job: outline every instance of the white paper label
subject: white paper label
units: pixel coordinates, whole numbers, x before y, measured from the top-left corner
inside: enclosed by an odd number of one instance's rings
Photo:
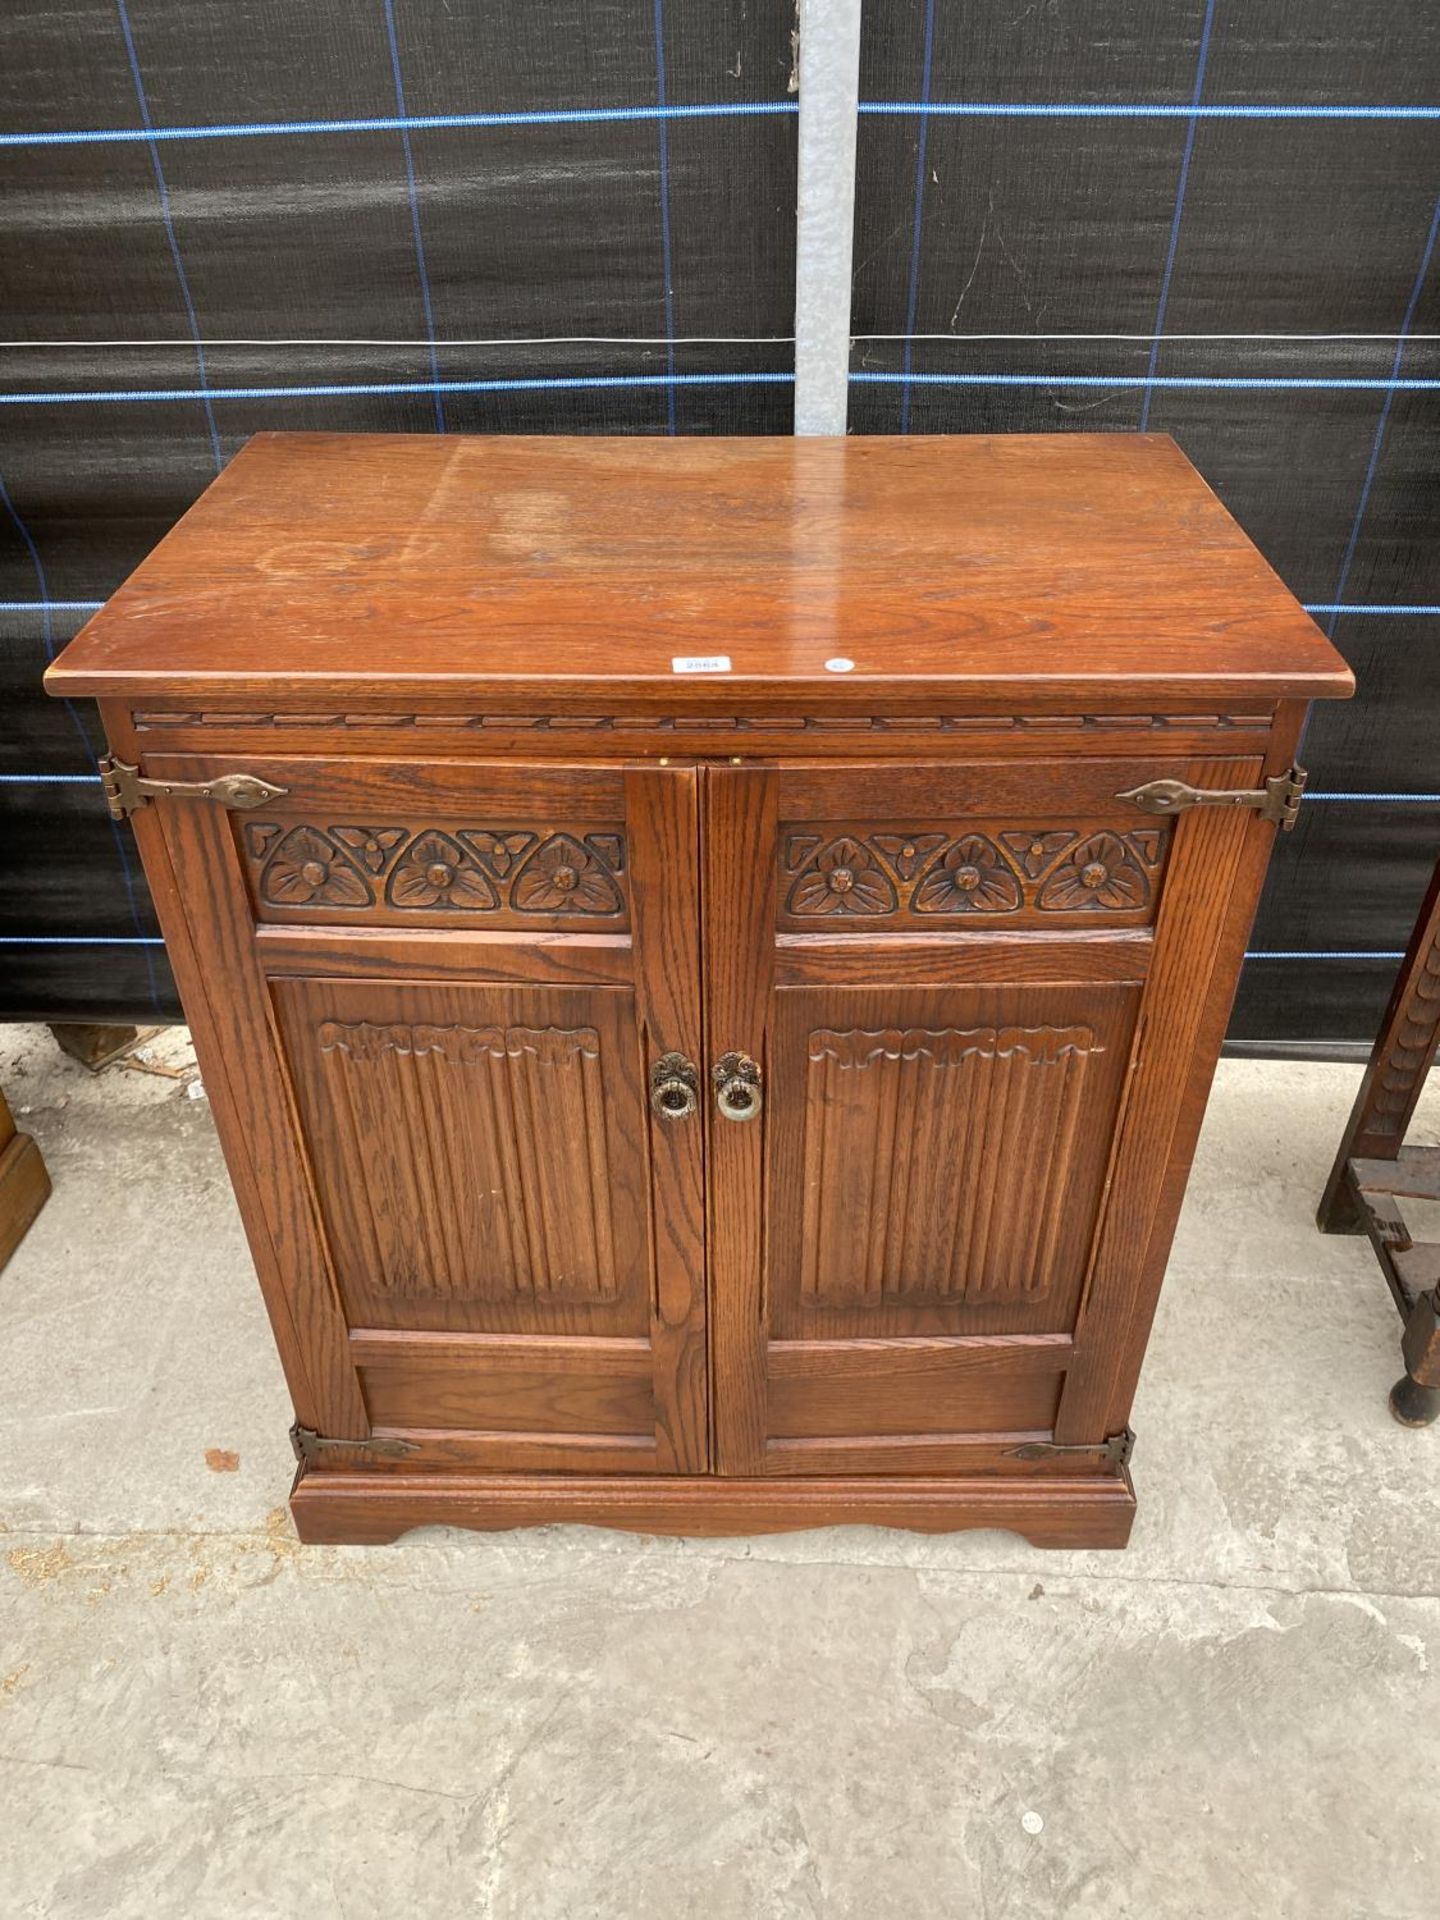
[[[727,673],[731,671],[731,660],[729,656],[717,655],[713,656],[681,656],[672,658],[672,671],[677,674],[716,673]]]

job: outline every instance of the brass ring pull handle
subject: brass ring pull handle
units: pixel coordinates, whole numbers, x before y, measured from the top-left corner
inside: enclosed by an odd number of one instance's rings
[[[696,1112],[699,1104],[698,1085],[698,1071],[694,1063],[681,1054],[672,1052],[661,1055],[652,1069],[650,1081],[650,1099],[653,1110],[662,1119],[673,1122],[685,1119]]]
[[[759,1113],[762,1105],[761,1070],[751,1057],[731,1051],[722,1055],[712,1067],[711,1074],[718,1110],[725,1119],[737,1122],[753,1120]]]

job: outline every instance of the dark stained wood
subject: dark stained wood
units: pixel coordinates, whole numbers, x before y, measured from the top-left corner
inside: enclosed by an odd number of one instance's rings
[[[304,1471],[297,1477],[290,1503],[298,1534],[305,1543],[384,1544],[413,1528],[438,1523],[490,1530],[568,1521],[648,1533],[711,1537],[771,1533],[844,1524],[878,1525],[930,1532],[996,1527],[1017,1532],[1038,1547],[1119,1548],[1127,1544],[1136,1504],[1128,1474],[1016,1479],[979,1475],[974,1477],[757,1479],[714,1477],[593,1478],[585,1476],[419,1474],[397,1475]]]
[[[96,1073],[129,1052],[143,1040],[158,1033],[158,1027],[141,1028],[104,1023],[52,1023],[48,1025],[52,1036],[63,1052]]]
[[[274,756],[277,749],[308,756],[333,755],[338,745],[358,754],[381,753],[532,761],[538,749],[560,747],[579,764],[602,765],[657,758],[712,757],[720,753],[762,758],[801,751],[818,760],[851,757],[861,749],[868,761],[900,764],[963,747],[975,757],[1016,761],[1090,758],[1098,754],[1164,752],[1187,758],[1206,751],[1263,752],[1274,708],[1255,714],[1169,713],[1043,715],[937,713],[933,702],[916,709],[916,696],[873,683],[866,713],[833,725],[817,699],[757,697],[738,715],[734,697],[686,684],[683,706],[641,697],[611,702],[580,731],[572,730],[554,701],[544,715],[448,714],[442,709],[387,713],[316,716],[301,728],[282,724],[285,714],[221,709],[153,713],[142,709],[132,730],[124,708],[123,733],[130,755],[164,752]]]
[[[1161,702],[1264,705],[1278,696],[1345,693],[1349,671],[1167,436],[1072,435],[983,438],[656,440],[260,434],[49,670],[49,685],[68,694],[123,694],[145,708],[239,704],[335,718],[366,706],[402,712],[417,695],[470,701],[501,694],[563,698],[571,714],[605,716],[607,697],[673,695],[672,657],[728,654],[727,689],[782,691],[825,686],[827,713],[864,713],[878,684],[974,711],[1060,709],[1086,698],[1129,711]],[[826,674],[833,657],[853,659],[852,674]]]
[[[945,932],[930,936],[908,933],[889,933],[883,942],[858,940],[849,934],[777,934],[772,975],[776,988],[815,986],[867,986],[906,987],[1115,981],[1136,982],[1146,978],[1153,944],[1148,930],[1066,933],[1020,929],[1004,935],[954,930],[952,921]]]
[[[650,1180],[648,1199],[652,1248],[652,1341],[655,1351],[656,1441],[662,1471],[701,1473],[711,1465],[706,1305],[704,1107],[678,1122],[662,1118],[650,1105],[645,1110],[649,1128]],[[637,1001],[645,1060],[652,1064],[673,1053],[685,1057],[703,1079],[700,932],[699,774],[693,772],[633,770],[626,775],[627,820],[632,822],[630,882],[635,931]]]
[[[295,1087],[304,1155],[313,1172],[349,1325],[407,1331],[642,1336],[652,1318],[644,1097],[634,995],[622,990],[334,980],[324,977],[275,981],[272,991],[284,1054]]]
[[[51,1191],[51,1184],[40,1150],[31,1136],[16,1129],[4,1095],[0,1092],[0,1268],[4,1267],[33,1222]]]
[[[410,932],[390,928],[264,925],[256,928],[256,957],[269,977],[323,974],[330,978],[463,980],[560,985],[628,985],[636,967],[629,935],[510,931],[480,933],[469,928]]]
[[[1440,1198],[1440,1148],[1405,1148],[1404,1140],[1440,1045],[1440,860],[1436,863],[1317,1213],[1322,1232],[1367,1232],[1405,1324],[1402,1346],[1405,1374],[1391,1392],[1391,1411],[1406,1425],[1427,1425],[1440,1416],[1440,1243],[1414,1244],[1395,1196]]]
[[[1197,809],[1177,821],[1175,845],[1118,1128],[1114,1136],[1106,1195],[1076,1329],[1076,1360],[1067,1378],[1056,1423],[1056,1438],[1072,1444],[1102,1440],[1126,1423],[1215,1064],[1274,830],[1253,813]],[[1222,788],[1258,782],[1262,769],[1253,762],[1207,763],[1185,776],[1194,783]]]
[[[742,1533],[849,1521],[924,1528],[1009,1526],[1042,1545],[1123,1545],[1135,1498],[1103,1443],[1124,1429],[1273,828],[1244,809],[1148,816],[1118,796],[1153,778],[1244,788],[1290,764],[1309,696],[1349,693],[1349,672],[1166,438],[641,442],[262,435],[50,670],[54,691],[101,693],[112,750],[151,778],[194,781],[247,772],[285,791],[249,812],[167,796],[134,820],[301,1424],[317,1435],[292,1498],[302,1539],[385,1540],[427,1520],[491,1528],[565,1519],[663,1532]],[[728,1051],[759,1063],[763,1104],[751,1122],[721,1117],[709,1070]],[[651,1106],[649,1076],[662,1053],[694,1063],[699,1110],[672,1122]],[[1440,1370],[1440,1337],[1414,1323],[1416,1382]],[[721,654],[723,675],[674,673],[675,656]]]
[[[778,779],[773,770],[761,768],[708,769],[704,786],[702,891],[706,1046],[704,1085],[707,1129],[710,1363],[716,1469],[730,1476],[762,1472],[765,1452],[764,1193],[764,1139],[770,1121],[764,1107],[756,1120],[740,1124],[720,1118],[711,1095],[710,1070],[726,1051],[748,1054],[765,1066],[776,891],[774,855]]]
[[[1360,1231],[1360,1222],[1353,1200],[1348,1197],[1348,1163],[1356,1159],[1396,1159],[1440,1044],[1440,864],[1438,860],[1419,912],[1317,1213],[1321,1231]]]
[[[347,1328],[308,1166],[301,1151],[299,1122],[265,984],[254,962],[251,914],[235,861],[229,816],[208,806],[175,802],[141,808],[132,823],[181,997],[299,1423],[335,1437],[356,1438],[369,1432],[369,1421],[348,1349]]]

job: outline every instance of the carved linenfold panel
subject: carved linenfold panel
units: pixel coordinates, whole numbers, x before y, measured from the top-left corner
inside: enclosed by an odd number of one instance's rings
[[[1074,1165],[1087,1062],[1105,1050],[1089,1026],[953,1029],[815,1030],[807,1044],[801,1299],[816,1308],[1043,1299],[1052,1285],[1064,1195]]]
[[[1079,824],[1065,827],[992,825],[988,822],[965,828],[928,826],[880,832],[867,825],[819,830],[806,822],[783,832],[781,845],[785,913],[797,919],[908,919],[913,916],[983,919],[1025,914],[1105,914],[1143,921],[1153,916],[1169,840],[1168,826],[1118,830]]]
[[[260,821],[244,823],[243,843],[261,905],[289,909],[343,909],[352,912],[383,906],[399,915],[418,913],[571,917],[625,922],[625,841],[621,831],[573,832],[525,827],[460,827],[339,824],[321,826]]]
[[[214,729],[343,728],[348,731],[380,730],[591,731],[635,732],[716,731],[766,732],[803,730],[914,733],[967,731],[1014,732],[1268,729],[1271,714],[1123,714],[1032,716],[957,714],[850,716],[787,714],[738,715],[678,714],[646,715],[488,714],[388,712],[271,713],[182,710],[136,710],[132,716],[137,730]]]
[[[608,1300],[617,1292],[600,1041],[594,1028],[383,1024],[326,1020],[315,1030],[323,1079],[341,1150],[363,1169],[375,1287],[395,1295],[545,1302]]]

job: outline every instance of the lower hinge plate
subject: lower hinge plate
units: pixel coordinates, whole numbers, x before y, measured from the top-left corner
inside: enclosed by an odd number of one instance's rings
[[[290,1430],[291,1445],[298,1462],[308,1463],[331,1451],[360,1452],[387,1458],[401,1458],[418,1451],[417,1443],[395,1436],[371,1436],[355,1439],[338,1438],[323,1436],[313,1429],[295,1423]]]
[[[1065,1456],[1084,1456],[1097,1458],[1118,1473],[1128,1465],[1134,1450],[1135,1434],[1127,1427],[1103,1442],[1087,1444],[1066,1444],[1051,1442],[1030,1442],[1006,1451],[1006,1457],[1022,1460],[1039,1460]]]

